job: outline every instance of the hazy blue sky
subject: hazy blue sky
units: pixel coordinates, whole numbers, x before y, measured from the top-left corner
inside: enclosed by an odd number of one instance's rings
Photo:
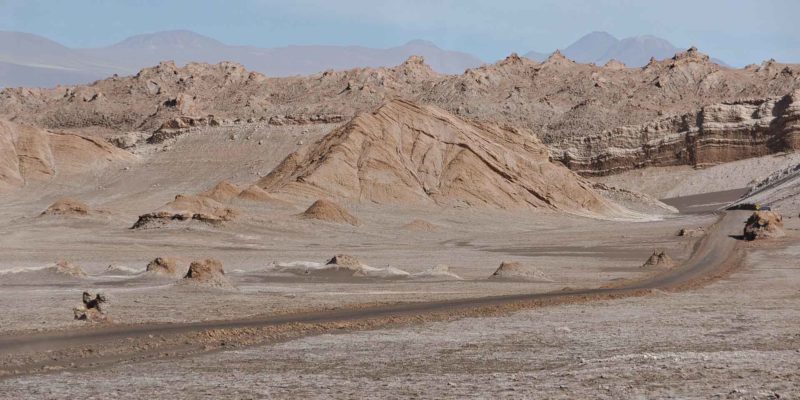
[[[679,47],[697,46],[703,51],[738,66],[771,58],[789,62],[800,62],[800,0],[668,0],[658,1],[636,0],[495,0],[489,1],[467,0],[243,0],[239,1],[167,0],[0,0],[0,30],[15,30],[39,34],[72,47],[85,47],[107,45],[131,35],[162,30],[186,29],[210,36],[229,44],[244,44],[268,47],[296,44],[329,44],[389,47],[417,38],[430,40],[442,47],[470,52],[488,61],[499,59],[513,51],[523,53],[532,50],[547,52],[567,45],[589,31],[604,30],[618,37],[651,34],[668,39]]]

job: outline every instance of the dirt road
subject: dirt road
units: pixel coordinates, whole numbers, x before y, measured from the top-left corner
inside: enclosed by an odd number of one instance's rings
[[[493,315],[529,307],[643,295],[654,289],[665,290],[680,290],[704,283],[734,268],[741,260],[735,236],[740,234],[747,211],[733,211],[724,213],[698,245],[690,259],[679,267],[637,282],[631,282],[614,287],[582,289],[567,289],[556,292],[499,296],[418,303],[390,304],[282,315],[271,315],[244,319],[178,324],[119,325],[101,326],[69,331],[5,336],[0,338],[0,378],[67,369],[89,369],[120,363],[167,357],[177,357],[247,345],[260,344],[345,329],[370,329],[425,321],[442,320],[470,316]]]

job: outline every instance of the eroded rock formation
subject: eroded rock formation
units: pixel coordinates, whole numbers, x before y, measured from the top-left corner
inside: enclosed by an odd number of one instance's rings
[[[619,127],[591,136],[571,139],[558,144],[553,151],[553,157],[583,175],[602,175],[616,173],[631,169],[653,166],[688,165],[701,167],[784,151],[792,151],[800,148],[800,90],[787,95],[760,100],[745,100],[708,105],[695,112],[662,119],[642,125]]]

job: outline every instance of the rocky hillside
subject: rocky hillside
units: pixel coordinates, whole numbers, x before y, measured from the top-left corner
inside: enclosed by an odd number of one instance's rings
[[[174,63],[163,63],[131,77],[115,77],[84,86],[49,89],[7,89],[0,93],[0,115],[13,120],[48,128],[92,128],[93,132],[155,131],[166,121],[181,116],[201,118],[212,114],[218,119],[249,121],[326,119],[326,115],[349,118],[360,112],[370,112],[391,99],[402,98],[422,104],[431,104],[464,118],[499,123],[535,132],[545,144],[557,149],[573,146],[579,139],[593,137],[619,127],[646,124],[669,117],[694,112],[712,104],[780,96],[800,87],[800,66],[769,61],[742,69],[731,69],[715,63],[693,48],[664,61],[652,61],[642,68],[628,68],[618,62],[600,66],[575,63],[556,52],[543,62],[539,63],[513,55],[495,64],[468,70],[463,75],[442,75],[435,72],[417,56],[394,68],[364,68],[338,72],[330,71],[305,77],[269,78],[232,63],[192,64],[179,68]]]
[[[539,208],[606,216],[622,215],[622,209],[605,199],[593,189],[592,185],[562,166],[550,162],[547,148],[531,133],[487,124],[470,123],[432,106],[421,106],[405,101],[395,100],[379,108],[375,113],[358,115],[349,123],[287,157],[277,168],[259,182],[259,186],[272,193],[310,198],[331,197],[353,201],[400,205],[431,204],[450,206],[484,206],[500,208]]]

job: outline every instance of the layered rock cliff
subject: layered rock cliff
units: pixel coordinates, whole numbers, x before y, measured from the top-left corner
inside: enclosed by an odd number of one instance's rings
[[[646,124],[627,126],[606,130],[599,134],[571,139],[555,144],[551,152],[554,159],[559,160],[573,170],[584,175],[605,175],[648,166],[690,165],[701,167],[784,151],[792,151],[800,148],[800,89],[784,96],[757,100],[743,100],[716,104],[703,107],[698,111],[660,119]]]

